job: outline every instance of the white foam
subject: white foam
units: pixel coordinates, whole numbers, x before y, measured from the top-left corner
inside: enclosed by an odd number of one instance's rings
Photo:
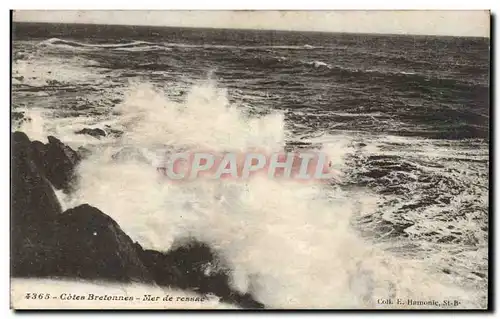
[[[127,160],[114,161],[110,157],[117,151],[117,146],[101,145],[99,150],[79,166],[79,189],[66,205],[71,207],[83,203],[94,205],[115,219],[130,236],[146,247],[166,251],[176,239],[191,236],[209,243],[231,267],[232,286],[237,290],[251,292],[260,301],[270,307],[371,308],[386,307],[377,303],[377,299],[394,297],[427,300],[444,296],[461,300],[461,307],[475,306],[475,295],[455,287],[443,277],[426,273],[424,267],[413,261],[405,261],[388,255],[371,243],[360,239],[350,225],[351,216],[373,208],[374,197],[357,191],[343,191],[321,185],[270,180],[265,178],[256,178],[245,183],[234,181],[200,181],[184,184],[170,184],[156,173],[155,167],[132,156]],[[241,109],[229,103],[225,90],[218,89],[214,82],[209,81],[193,86],[182,103],[170,101],[163,92],[145,83],[135,84],[128,88],[124,102],[117,107],[117,125],[126,131],[119,145],[153,153],[164,147],[223,150],[245,150],[256,147],[273,150],[282,148],[287,134],[283,114],[276,112],[257,118],[246,116]],[[345,140],[329,140],[328,153],[341,167],[343,155],[349,151]]]
[[[24,114],[25,120],[21,122],[20,126],[17,129],[27,134],[32,140],[36,140],[45,141],[47,138],[47,131],[48,131],[45,112],[45,110],[37,108],[27,108],[25,109],[20,109]]]
[[[13,63],[13,77],[22,77],[22,80],[16,80],[16,84],[24,84],[36,87],[46,86],[53,82],[60,84],[65,84],[69,83],[73,84],[93,82],[97,83],[100,80],[102,80],[102,75],[92,71],[89,67],[97,66],[97,62],[82,59],[77,57],[64,59],[56,57],[45,56],[41,59],[18,60]]]

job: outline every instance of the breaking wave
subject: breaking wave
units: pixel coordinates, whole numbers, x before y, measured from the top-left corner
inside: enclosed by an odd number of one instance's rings
[[[76,193],[65,199],[65,208],[87,203],[97,206],[116,220],[128,234],[146,248],[168,251],[177,241],[192,237],[208,243],[229,266],[232,285],[238,291],[251,293],[259,301],[272,308],[378,308],[377,299],[396,298],[421,300],[440,299],[444,296],[461,300],[463,307],[478,307],[475,293],[456,288],[448,277],[433,273],[417,261],[401,259],[383,251],[368,240],[362,238],[352,226],[352,217],[373,210],[378,197],[361,190],[344,190],[334,185],[309,184],[259,178],[243,181],[210,181],[200,180],[184,184],[170,184],[157,174],[155,166],[169,152],[181,149],[211,149],[221,151],[244,151],[255,147],[282,150],[289,135],[282,112],[275,112],[259,117],[248,115],[246,111],[230,103],[227,92],[211,80],[193,85],[182,101],[173,101],[161,90],[147,83],[136,83],[125,89],[123,102],[116,106],[110,125],[124,132],[121,137],[94,146],[92,155],[83,161],[78,169],[79,179]],[[347,138],[340,137],[323,149],[340,169],[347,164],[343,158],[352,151]],[[60,136],[66,142],[74,137]]]
[[[208,44],[190,44],[182,43],[160,42],[134,41],[126,43],[104,43],[96,44],[79,42],[77,41],[65,40],[58,38],[50,38],[39,43],[38,45],[42,47],[53,47],[65,49],[78,49],[82,50],[95,49],[106,49],[132,51],[170,50],[174,47],[181,48],[228,49],[259,50],[273,49],[282,50],[310,50],[322,47],[315,47],[307,44],[303,45],[281,45],[243,46]]]
[[[104,49],[118,50],[129,51],[143,51],[164,50],[166,51],[170,49],[160,44],[142,41],[135,41],[127,43],[123,43],[107,44],[109,43],[97,44],[85,43],[74,41],[64,40],[57,38],[52,38],[47,40],[43,41],[38,44],[41,47],[53,47],[63,49],[81,50]]]

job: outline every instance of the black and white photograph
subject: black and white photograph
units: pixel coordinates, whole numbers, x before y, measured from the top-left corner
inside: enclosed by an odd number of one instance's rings
[[[486,10],[455,11],[451,10],[226,11],[11,10],[11,120],[10,305],[12,309],[192,309],[463,310],[489,310],[490,170],[490,12]]]

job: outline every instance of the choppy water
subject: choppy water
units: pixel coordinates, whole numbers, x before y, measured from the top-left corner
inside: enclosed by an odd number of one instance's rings
[[[168,251],[174,240],[191,235],[209,243],[232,265],[234,286],[243,291],[250,291],[268,306],[374,307],[378,298],[410,296],[427,300],[435,296],[469,298],[474,305],[486,306],[488,219],[489,39],[472,38],[353,35],[284,32],[39,24],[15,24],[13,47],[13,111],[25,111],[33,120],[21,126],[33,139],[54,135],[74,147],[84,146],[93,152],[82,164],[76,194],[60,196],[67,207],[88,201],[114,218],[131,237],[147,247]],[[325,149],[344,173],[342,182],[327,187],[257,179],[246,183],[231,182],[172,185],[161,180],[154,169],[159,154],[167,149],[204,148],[241,151],[255,146],[271,149],[314,147]],[[109,133],[100,139],[74,133],[85,127],[100,127]]]

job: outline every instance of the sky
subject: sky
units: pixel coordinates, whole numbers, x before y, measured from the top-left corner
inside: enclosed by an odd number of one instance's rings
[[[473,11],[428,11],[424,10],[414,11],[278,11],[162,11],[158,10],[144,11],[81,11],[64,11],[60,10],[46,11],[33,11],[23,10],[14,12],[14,21],[45,22],[110,24],[196,27],[283,30],[362,33],[403,34],[430,35],[468,36],[489,37],[490,31],[490,11],[477,10]]]

